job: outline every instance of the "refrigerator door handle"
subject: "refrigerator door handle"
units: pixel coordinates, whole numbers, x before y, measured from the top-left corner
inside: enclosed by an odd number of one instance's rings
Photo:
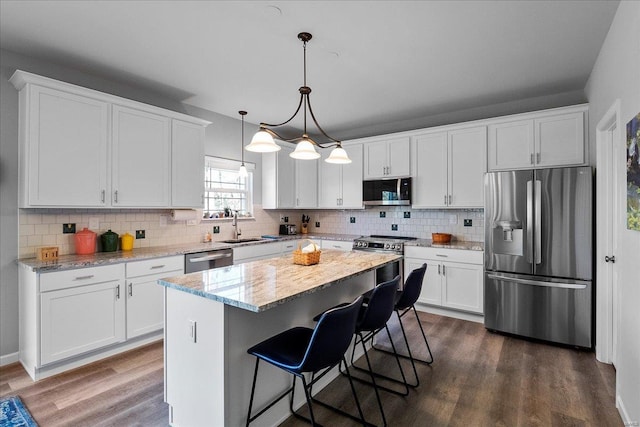
[[[496,274],[487,274],[487,278],[498,280],[511,282],[519,284],[522,284],[538,286],[555,288],[574,289],[578,290],[587,288],[587,283],[585,282],[576,281],[576,283],[567,283],[549,282],[529,279],[517,278],[509,276],[505,276]]]
[[[535,239],[534,243],[535,253],[535,264],[541,264],[542,260],[541,257],[542,253],[541,244],[541,231],[542,227],[541,222],[541,181],[536,179],[535,184],[535,222],[534,227]]]
[[[534,210],[533,189],[533,181],[529,180],[526,184],[527,198],[526,204],[527,216],[527,220],[526,233],[527,241],[526,252],[527,262],[531,264],[533,263],[533,233],[534,215],[533,208]]]

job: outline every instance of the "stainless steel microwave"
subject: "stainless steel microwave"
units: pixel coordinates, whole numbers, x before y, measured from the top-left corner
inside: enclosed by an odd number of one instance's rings
[[[369,180],[363,181],[363,202],[365,206],[396,205],[411,205],[411,178],[399,178],[397,179]]]

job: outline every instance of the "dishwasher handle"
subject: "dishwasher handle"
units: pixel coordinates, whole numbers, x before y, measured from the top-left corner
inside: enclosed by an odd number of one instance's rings
[[[215,260],[232,257],[232,252],[227,252],[229,253],[218,254],[208,255],[196,258],[191,258],[190,257],[189,262],[193,263],[207,261]]]

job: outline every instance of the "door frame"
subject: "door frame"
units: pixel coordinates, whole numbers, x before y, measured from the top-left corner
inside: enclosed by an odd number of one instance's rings
[[[596,274],[596,359],[602,362],[615,364],[618,343],[619,307],[616,270],[613,263],[605,262],[605,256],[614,256],[617,248],[617,230],[619,226],[618,220],[620,211],[618,184],[619,163],[615,156],[620,153],[621,134],[620,111],[620,102],[618,98],[600,120],[596,127],[596,242],[595,246],[596,256],[595,262]]]

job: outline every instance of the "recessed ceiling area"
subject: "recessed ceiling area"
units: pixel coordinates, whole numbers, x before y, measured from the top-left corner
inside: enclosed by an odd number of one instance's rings
[[[296,107],[303,79],[302,46],[296,35],[303,30],[314,35],[307,48],[307,83],[313,90],[310,97],[318,121],[330,135],[340,138],[367,136],[368,129],[395,131],[418,127],[432,117],[475,108],[478,116],[486,106],[583,90],[616,11],[618,1],[196,1],[0,1],[0,47],[119,82],[138,86],[206,110],[237,118],[238,109],[250,111],[246,121],[278,123],[290,117]]]

